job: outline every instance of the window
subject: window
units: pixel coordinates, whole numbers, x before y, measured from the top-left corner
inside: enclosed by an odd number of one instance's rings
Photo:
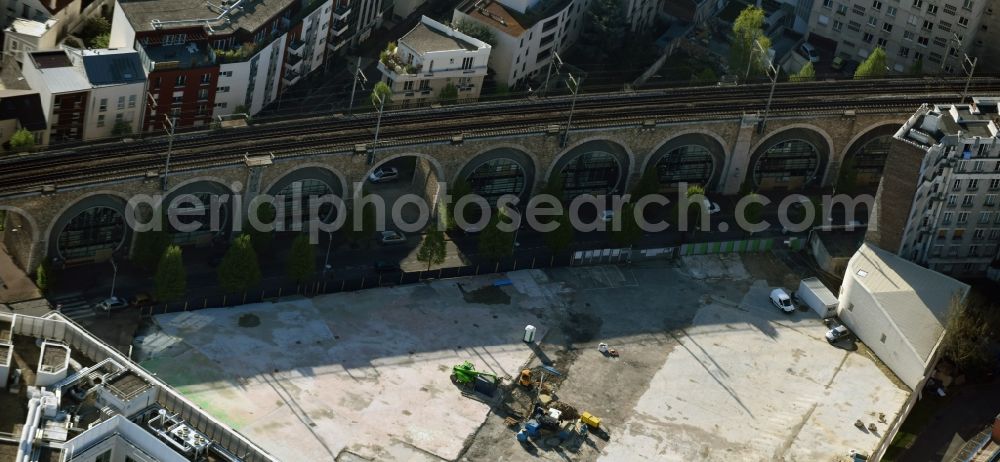
[[[928,31],[934,30],[933,29],[934,25],[934,23],[928,20],[924,20],[922,25],[922,29]]]
[[[981,224],[988,224],[991,220],[992,212],[981,212],[979,216],[979,218],[978,222]]]
[[[130,95],[129,97],[128,108],[135,108],[137,100],[137,96],[135,95]]]
[[[970,179],[968,182],[967,190],[971,192],[974,191],[978,190],[978,179]]]
[[[968,221],[968,215],[970,215],[966,212],[960,212],[959,214],[958,212],[957,224],[962,225],[962,224],[966,224]]]
[[[873,34],[866,32],[863,35],[862,40],[866,43],[872,43],[872,42],[874,38]]]
[[[206,84],[210,83],[211,79],[211,74],[207,73],[204,74],[203,73],[200,80],[202,84]]]
[[[98,115],[97,123],[97,127],[104,127],[105,125],[105,115],[101,114],[102,115]]]
[[[968,249],[968,256],[973,257],[977,256],[978,254],[978,245],[970,245]]]
[[[972,207],[974,204],[974,195],[966,195],[963,197],[962,206],[965,207]]]
[[[233,72],[231,71],[224,71],[226,72],[221,72],[220,75],[222,77],[232,77]]]
[[[886,12],[887,15],[891,17],[895,17],[897,13],[897,8],[892,6],[888,6]]]
[[[989,239],[992,240],[1000,240],[1000,229],[992,229],[991,231],[990,229]]]
[[[957,205],[957,195],[952,194],[948,196],[947,205],[953,207]]]
[[[118,99],[117,105],[117,109],[121,110],[125,108],[125,98],[124,96],[120,96]]]
[[[848,25],[848,29],[856,32],[860,31],[861,25],[861,24],[855,21],[849,21]]]
[[[905,40],[909,40],[911,41],[914,39],[915,35],[912,31],[904,31],[903,37]]]
[[[908,57],[910,50],[908,47],[900,47],[898,54],[901,57]]]
[[[183,102],[183,98],[184,97],[175,95],[175,96],[172,97],[172,103],[175,104],[179,104]]]
[[[893,28],[893,26],[891,23],[887,22],[884,22],[882,27],[883,31],[887,32],[891,32]]]
[[[473,66],[474,58],[472,57],[465,57],[467,58],[463,58],[462,65],[462,69],[471,69]]]
[[[952,240],[954,241],[958,241],[963,239],[964,235],[964,229],[954,229],[952,235]]]
[[[176,77],[175,85],[178,86],[184,86],[186,83],[186,76],[184,75],[180,75]]]
[[[936,15],[938,11],[938,6],[934,4],[929,4],[927,8],[927,13],[931,15]]]
[[[866,11],[865,7],[860,6],[855,4],[852,9],[853,13],[860,16],[864,16]]]
[[[881,10],[883,5],[881,1],[877,0],[874,0],[873,3],[872,8],[876,10]]]
[[[990,180],[989,189],[992,190],[996,190],[1000,189],[1000,179],[995,178]],[[1000,166],[1000,163],[996,164]]]
[[[832,0],[823,0],[823,2],[822,6],[827,9],[832,9],[832,7],[834,3]]]
[[[221,93],[225,93],[230,91],[230,86],[221,86],[223,87],[218,87],[217,91]]]
[[[969,21],[970,20],[966,17],[959,17],[958,22],[959,25],[963,27],[968,27]]]
[[[873,27],[876,27],[878,22],[876,17],[874,16],[869,16],[867,22],[867,24]]]
[[[996,203],[997,195],[995,194],[989,194],[985,196],[984,202],[984,206],[994,206]]]
[[[955,179],[953,182],[952,187],[952,191],[959,191],[961,190],[962,180],[960,179]]]
[[[208,89],[199,89],[198,92],[198,98],[199,100],[203,100],[208,99]]]
[[[843,23],[839,21],[835,20],[834,19],[832,27],[834,31],[842,31],[843,27]]]
[[[112,450],[111,451],[110,449],[106,451],[97,456],[94,460],[94,462],[111,462]]]
[[[842,5],[838,4],[837,8],[836,13],[840,15],[846,15],[848,8],[846,5]]]
[[[947,42],[946,38],[940,37],[935,37],[933,41],[935,45],[939,47],[943,47],[946,46]]]
[[[963,3],[963,7],[961,8],[968,10],[972,10],[974,2],[973,0],[964,0]]]
[[[886,341],[886,334],[882,333],[884,334],[881,335],[880,342],[884,344]]]
[[[950,225],[952,221],[953,213],[951,212],[944,212],[942,215],[942,225]]]
[[[947,14],[951,15],[955,15],[957,13],[957,9],[958,8],[953,5],[946,4],[944,7],[944,12]]]
[[[424,91],[426,91],[430,89],[429,84],[429,80],[420,80],[419,83],[419,90]]]
[[[100,101],[99,107],[99,111],[104,113],[107,109],[108,102],[107,98],[102,98]]]
[[[913,0],[912,6],[916,9],[921,9],[923,6],[923,0]]]
[[[926,47],[927,45],[928,47],[929,39],[930,38],[923,36],[919,37],[918,37],[917,41],[918,45]]]
[[[915,52],[914,55],[914,59],[915,61],[919,61],[923,59],[923,54],[919,52]]]
[[[885,49],[887,46],[887,39],[885,38],[878,38],[877,43],[877,47],[879,47]]]
[[[405,81],[403,87],[404,91],[412,91],[413,89],[413,82],[412,80],[410,81]]]

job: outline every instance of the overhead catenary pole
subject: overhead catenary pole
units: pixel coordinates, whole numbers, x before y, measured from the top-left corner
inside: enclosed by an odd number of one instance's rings
[[[376,93],[375,92],[374,97],[378,100],[379,104],[378,114],[372,149],[371,154],[368,159],[368,165],[372,165],[374,163],[376,152],[379,135],[381,119],[383,113],[386,96]]]
[[[566,146],[571,128],[572,120],[579,91],[583,79],[583,75],[578,78],[571,74],[569,74],[568,81],[568,85],[573,94],[573,98],[565,132],[560,144],[561,148]]]
[[[163,177],[161,183],[161,190],[166,191],[168,187],[168,180],[172,150],[172,145],[173,143],[176,125],[176,117],[171,117],[164,114],[165,120],[164,126],[168,131],[168,147]]]
[[[768,53],[756,38],[754,41],[756,48],[760,50],[762,58],[766,60],[766,65],[765,70],[772,83],[770,90],[763,117],[758,127],[758,133],[762,133],[765,129],[770,107],[772,102],[775,89],[778,77],[778,71],[773,64]]]
[[[355,96],[355,94],[359,78],[366,82],[367,82],[367,78],[361,70],[361,56],[358,56],[352,86],[351,97],[350,95],[348,114],[351,115],[353,114],[353,107]]]
[[[557,52],[553,52],[553,57],[549,63],[545,81],[543,88],[543,92],[546,97],[549,90],[549,84],[552,71],[553,63],[558,61],[557,70],[563,66],[563,62]]]

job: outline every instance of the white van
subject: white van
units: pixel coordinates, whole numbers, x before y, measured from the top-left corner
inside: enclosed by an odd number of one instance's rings
[[[795,307],[792,302],[791,299],[784,289],[778,288],[771,291],[770,296],[770,300],[772,304],[783,312],[787,314],[793,313],[795,311]]]

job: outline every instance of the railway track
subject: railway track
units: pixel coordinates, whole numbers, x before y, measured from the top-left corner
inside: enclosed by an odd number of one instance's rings
[[[276,157],[296,157],[318,152],[350,152],[356,144],[371,143],[374,127],[374,113],[350,118],[328,116],[260,124],[238,129],[196,132],[178,135],[173,142],[172,172],[232,164],[242,161],[244,155],[275,153]],[[52,149],[24,156],[0,159],[0,196],[36,192],[44,185],[53,184],[62,187],[143,176],[161,170],[167,144],[165,136],[132,143],[109,143],[65,149]],[[569,96],[495,103],[459,105],[436,109],[388,111],[383,116],[379,146],[411,144],[449,138],[460,132],[472,137],[544,132],[549,125],[563,123],[571,102]],[[574,129],[634,124],[650,119],[659,121],[727,117],[764,110],[770,85],[747,85],[736,87],[703,87],[623,93],[590,94],[579,97],[574,115]],[[770,110],[776,115],[847,110],[894,112],[916,107],[932,98],[934,102],[957,101],[966,80],[937,78],[778,84]],[[1000,77],[985,77],[971,81],[969,94],[1000,94]],[[881,96],[890,87],[893,94]]]

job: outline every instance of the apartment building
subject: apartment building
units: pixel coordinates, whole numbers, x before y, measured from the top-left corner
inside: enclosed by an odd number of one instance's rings
[[[976,70],[979,72],[995,72],[1000,71],[1000,41],[997,40],[997,34],[1000,33],[1000,6],[993,3],[985,5],[974,40],[969,53],[978,59]]]
[[[3,45],[4,63],[12,60],[18,64],[23,64],[24,55],[33,51],[53,49],[58,45],[58,33],[59,29],[55,27],[59,22],[55,19],[50,19],[43,22],[17,18],[4,31],[4,41]]]
[[[31,88],[39,93],[42,109],[50,130],[49,141],[53,143],[99,139],[138,131],[144,107],[146,80],[138,54],[132,50],[101,49],[97,50],[79,50],[67,48],[63,49],[27,53],[22,71],[25,81]]]
[[[496,42],[491,52],[490,68],[494,70],[498,83],[513,87],[524,84],[531,79],[543,78],[554,52],[561,53],[574,43],[583,26],[582,19],[591,0],[466,0],[457,7],[453,14],[453,23],[472,21],[480,23],[495,32]]]
[[[959,276],[982,276],[995,258],[1000,240],[1000,139],[996,120],[1000,113],[1000,98],[974,98],[972,104],[923,106],[895,134],[886,162],[887,167],[879,188],[872,217],[874,226],[865,237],[876,245],[939,272]]]
[[[859,61],[865,59],[875,47],[886,49],[890,70],[897,72],[909,71],[917,62],[922,63],[923,72],[955,72],[960,69],[961,53],[970,49],[982,18],[991,0],[818,0],[812,7],[809,23],[810,37],[813,42],[826,40],[835,45],[837,54]]]
[[[34,136],[36,144],[44,144],[48,142],[48,125],[42,109],[39,93],[32,90],[17,90],[5,89],[0,91],[0,145],[6,145],[14,133],[21,129],[25,129],[31,132]]]
[[[253,115],[278,98],[280,93],[323,66],[327,54],[340,49],[351,9],[347,0],[226,0],[218,5],[197,0],[118,1],[115,6],[110,42],[112,47],[129,47],[138,51],[148,77],[151,102],[148,106],[143,130],[162,129],[169,118],[178,128],[207,125],[215,116],[229,115],[237,109]]]
[[[104,15],[110,12],[111,0],[1,0],[4,8],[0,9],[0,19],[3,29],[11,26],[15,20],[20,19],[46,25],[55,32],[55,43],[59,42],[78,27],[82,20],[89,16]]]
[[[393,92],[393,102],[405,106],[416,103],[424,103],[437,100],[441,90],[450,84],[456,86],[459,100],[478,100],[487,71],[491,47],[485,43],[424,16],[415,27],[399,39],[395,49],[381,57],[378,67],[383,76],[382,80],[388,83]]]

